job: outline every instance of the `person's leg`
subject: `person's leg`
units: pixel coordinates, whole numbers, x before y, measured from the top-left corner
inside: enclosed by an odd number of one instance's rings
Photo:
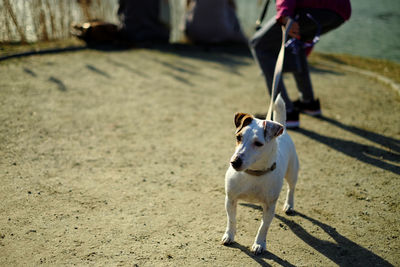
[[[312,40],[317,33],[317,24],[311,19],[306,14],[310,14],[314,20],[318,22],[320,26],[320,34],[323,34],[340,26],[344,21],[338,14],[332,11],[325,9],[318,9],[307,8],[303,9],[299,9],[297,13],[299,17],[298,22],[299,22],[301,39],[304,42],[308,42]],[[314,97],[313,89],[310,77],[306,53],[305,49],[300,49],[299,53],[301,69],[301,72],[294,72],[294,76],[298,89],[300,93],[300,102],[307,103],[311,103],[315,102]]]
[[[257,31],[249,43],[250,49],[252,53],[255,60],[261,69],[263,73],[269,93],[271,94],[273,80],[276,61],[278,56],[281,45],[282,39],[282,33],[281,26],[276,22],[275,18],[273,18],[265,24],[262,28]],[[278,85],[276,94],[274,98],[280,93],[285,102],[287,111],[293,110],[293,106],[290,100],[283,82],[282,78]]]
[[[308,102],[313,101],[314,97],[314,95],[310,76],[306,53],[305,49],[300,49],[298,53],[299,53],[299,58],[301,71],[299,72],[293,72],[294,78],[298,89],[300,94],[300,100],[304,102]]]
[[[312,116],[318,116],[322,114],[319,99],[314,99],[314,95],[311,81],[305,49],[301,49],[300,60],[301,72],[293,72],[294,77],[299,93],[299,100],[294,101],[293,104],[296,109]]]

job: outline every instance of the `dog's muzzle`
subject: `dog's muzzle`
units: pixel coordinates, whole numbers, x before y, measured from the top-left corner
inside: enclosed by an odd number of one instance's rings
[[[240,166],[241,168],[243,162],[242,161],[240,157],[237,157],[230,162],[232,167],[236,170],[240,169]]]

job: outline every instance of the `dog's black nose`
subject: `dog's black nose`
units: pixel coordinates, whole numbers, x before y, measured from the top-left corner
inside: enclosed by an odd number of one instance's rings
[[[240,157],[236,157],[232,162],[231,160],[231,164],[234,169],[237,169],[241,167],[242,163],[242,161]]]

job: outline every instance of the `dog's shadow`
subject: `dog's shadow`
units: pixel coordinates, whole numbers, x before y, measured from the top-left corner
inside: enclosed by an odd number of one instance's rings
[[[266,251],[259,255],[256,255],[252,252],[246,247],[236,242],[228,246],[240,250],[255,261],[262,266],[272,266],[263,260],[265,259],[270,260],[272,260],[282,266],[288,267],[292,267],[296,266],[294,265],[274,254],[268,251]]]
[[[299,212],[295,212],[293,216],[289,217],[276,214],[275,217],[283,223],[299,238],[311,247],[335,263],[340,266],[393,266],[389,262],[365,248],[361,246],[342,235],[333,227]],[[262,266],[271,266],[263,260],[265,259],[272,260],[276,263],[282,266],[296,266],[272,253],[267,251],[260,255],[255,255],[246,247],[237,243],[235,243],[229,246],[240,250]],[[301,225],[305,220],[320,228],[331,237],[335,240],[336,243],[321,239],[311,234],[305,229]],[[260,206],[252,204],[242,203],[240,205],[259,210],[263,210]]]
[[[320,239],[307,232],[298,222],[276,214],[275,217],[287,225],[294,234],[314,249],[340,266],[393,266],[389,262],[365,248],[361,246],[342,235],[333,227],[299,212],[296,212],[295,216],[302,219],[306,220],[319,227],[326,233],[335,240],[336,243]]]
[[[242,245],[236,242],[228,246],[240,250],[255,261],[262,266],[272,266],[263,260],[271,260],[278,264],[282,266],[288,267],[292,267],[296,266],[292,264],[291,263],[268,251],[264,251],[261,255],[256,255],[252,252],[251,252],[249,248]],[[239,205],[252,208],[258,210],[262,211],[262,207],[254,204],[246,203],[240,203]]]

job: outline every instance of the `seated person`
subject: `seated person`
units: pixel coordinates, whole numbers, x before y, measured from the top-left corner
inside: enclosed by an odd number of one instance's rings
[[[242,31],[235,11],[236,7],[233,0],[187,0],[187,11],[185,15],[185,33],[189,40],[195,43],[209,44],[226,43],[230,42],[237,43],[247,43],[247,40]]]
[[[83,40],[90,45],[105,44],[120,44],[144,42],[152,41],[153,42],[169,42],[169,28],[160,21],[160,0],[148,0],[144,1],[140,0],[119,0],[119,5],[118,14],[120,22],[119,25],[117,25],[97,19],[89,20],[88,22],[80,23],[73,23],[71,31],[73,35]]]
[[[167,42],[169,41],[169,28],[160,21],[160,0],[119,0],[119,5],[118,14],[121,24],[121,36],[124,40],[132,42],[142,42],[146,41]]]

